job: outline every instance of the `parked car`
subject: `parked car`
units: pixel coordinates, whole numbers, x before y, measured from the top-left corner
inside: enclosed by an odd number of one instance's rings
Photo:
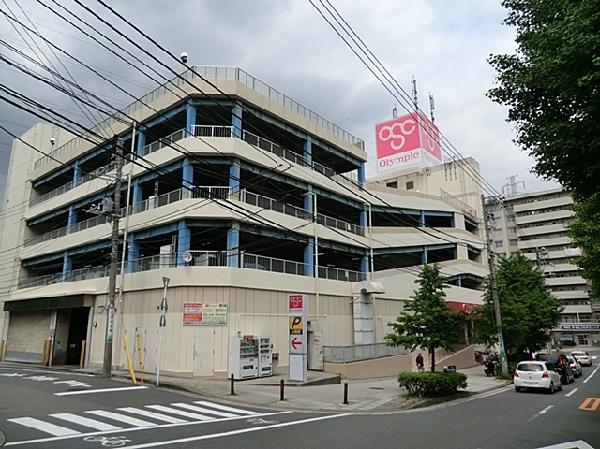
[[[545,361],[548,367],[553,370],[557,372],[560,376],[561,382],[563,384],[569,384],[575,381],[575,376],[573,371],[570,366],[566,355],[562,354],[550,354],[543,352],[535,354],[534,359],[538,361]]]
[[[579,362],[581,366],[592,366],[592,360],[588,353],[583,351],[573,351],[569,354],[572,356]]]
[[[524,361],[519,362],[514,373],[513,381],[515,386],[515,390],[519,392],[526,388],[543,389],[551,394],[557,391],[562,391],[562,386],[559,373],[555,371],[544,361]]]
[[[573,371],[576,378],[580,377],[582,374],[582,369],[580,363],[572,356],[567,356],[567,359],[569,363],[569,365]]]

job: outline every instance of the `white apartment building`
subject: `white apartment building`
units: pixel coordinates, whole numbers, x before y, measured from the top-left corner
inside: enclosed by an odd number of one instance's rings
[[[559,326],[554,331],[554,339],[565,341],[573,341],[580,345],[591,345],[600,341],[600,323],[594,318],[588,284],[573,260],[579,253],[579,249],[573,246],[572,241],[568,234],[567,226],[576,213],[572,210],[573,200],[569,193],[561,189],[554,189],[545,191],[514,196],[505,198],[503,208],[498,202],[490,204],[494,217],[495,227],[493,238],[496,253],[508,255],[515,252],[521,252],[539,264],[546,277],[546,283],[552,294],[563,301],[564,305]]]
[[[197,66],[175,82],[177,89],[157,88],[123,111],[131,122],[110,120],[95,127],[100,132],[121,138],[129,161],[124,165],[120,229],[120,250],[124,255],[124,268],[117,281],[121,288],[114,322],[113,361],[118,368],[126,364],[121,338],[126,337],[132,349],[138,335],[144,347],[144,369],[153,372],[157,363],[159,306],[163,293],[162,276],[170,278],[167,319],[159,364],[165,373],[182,376],[227,376],[229,339],[238,335],[270,336],[282,369],[289,364],[288,294],[304,294],[308,298],[309,348],[380,344],[389,327],[415,288],[414,279],[423,263],[439,262],[444,274],[454,279],[446,298],[459,307],[482,303],[480,285],[486,271],[480,260],[483,245],[477,224],[452,198],[412,191],[400,192],[366,188],[365,171],[366,154],[363,141],[237,67]],[[0,224],[0,251],[3,255],[0,278],[0,335],[5,359],[39,362],[47,349],[51,363],[101,366],[105,334],[111,223],[91,208],[111,195],[115,160],[110,141],[89,142],[41,122],[22,136],[14,141],[6,192],[5,211]],[[192,324],[184,317],[191,304],[220,312],[218,317]],[[323,360],[315,349],[311,367],[323,369]],[[42,156],[29,146],[52,155]]]

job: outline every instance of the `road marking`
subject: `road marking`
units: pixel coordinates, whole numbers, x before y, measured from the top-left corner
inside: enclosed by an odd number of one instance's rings
[[[55,414],[50,414],[50,416],[67,421],[86,427],[102,431],[121,430],[122,428],[108,424],[89,418],[70,413],[57,413]]]
[[[551,409],[555,406],[554,405],[550,405],[546,407],[546,408],[539,412],[539,414],[545,414]]]
[[[201,421],[204,420],[208,421],[209,420],[214,420],[217,418],[209,416],[196,413],[187,412],[169,407],[160,405],[150,405],[146,408],[149,408],[171,414],[179,415]]]
[[[481,399],[500,394],[513,389],[514,388],[511,384],[510,386],[503,387],[499,389],[496,389],[490,392],[483,393],[476,396],[474,399]]]
[[[579,405],[578,409],[584,411],[589,411],[593,412],[597,410],[600,405],[600,398],[587,398]]]
[[[110,412],[102,410],[97,410],[93,411],[86,411],[85,413],[104,417],[128,424],[137,427],[154,427],[158,424],[131,417],[118,413]]]
[[[77,395],[82,394],[104,393],[109,392],[122,391],[133,390],[146,389],[149,387],[143,386],[130,386],[132,387],[127,387],[109,388],[89,390],[75,391],[62,392],[58,393],[54,393],[54,395],[59,396]]]
[[[600,365],[598,365],[598,366],[583,382],[584,384],[587,383],[598,370],[600,367]]]
[[[569,392],[570,393],[565,394],[565,397],[569,397],[573,395],[574,393],[578,391],[578,388],[574,388],[574,389]]]
[[[239,414],[246,414],[251,415],[255,414],[255,412],[246,410],[239,409],[219,404],[207,401],[194,401],[194,403],[206,406],[207,407],[234,413]]]
[[[183,408],[197,412],[203,413],[207,413],[227,418],[230,417],[238,416],[237,414],[225,412],[220,412],[215,410],[211,410],[206,408],[192,405],[183,403],[173,403],[172,406]]]
[[[580,441],[568,442],[562,443],[550,446],[547,446],[543,448],[538,448],[541,449],[593,449],[593,447],[587,443],[582,440],[578,440]]]
[[[13,418],[7,419],[7,421],[22,425],[28,427],[36,429],[41,431],[58,437],[76,435],[80,434],[80,432],[65,427],[59,426],[39,420],[34,418],[26,417],[20,418]]]
[[[252,427],[223,432],[212,434],[191,437],[168,441],[144,443],[138,445],[128,446],[128,449],[139,449],[183,443],[195,442],[204,440],[220,438],[247,433],[262,431],[269,429],[273,429],[305,424],[313,422],[343,417],[351,415],[350,413],[345,413],[343,414],[329,415],[282,423],[270,425],[262,427]]]
[[[123,408],[118,408],[117,410],[133,414],[136,414],[152,418],[157,420],[166,422],[171,423],[183,423],[187,422],[187,421],[160,413],[152,412],[132,407],[125,407]]]
[[[17,446],[26,444],[50,442],[97,435],[105,435],[117,432],[122,433],[144,430],[147,428],[141,427],[134,427],[130,428],[126,428],[119,431],[97,432],[93,432],[57,437],[50,437],[31,440],[7,442],[4,446]],[[171,424],[159,425],[153,428],[158,429],[189,426],[207,424],[218,422],[223,422],[239,420],[248,418],[248,414],[244,416],[237,416],[234,418],[226,418],[215,421],[197,421]],[[251,416],[255,417],[291,414],[293,412],[286,411],[281,412],[259,413]]]

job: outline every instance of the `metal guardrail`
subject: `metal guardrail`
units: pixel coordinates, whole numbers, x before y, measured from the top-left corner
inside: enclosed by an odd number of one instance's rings
[[[264,196],[249,192],[245,189],[239,192],[239,200],[250,205],[259,207],[263,209],[274,210],[295,217],[310,220],[312,215],[301,208]]]
[[[193,131],[192,129],[193,136],[198,137],[216,137],[231,138],[233,134],[233,126],[207,125],[193,125]]]
[[[281,259],[242,252],[240,255],[240,267],[282,273],[306,276],[308,272],[306,264],[298,262]]]
[[[298,153],[292,151],[282,147],[279,145],[267,139],[244,130],[242,134],[242,139],[251,145],[279,156],[297,164],[306,166],[308,165],[303,156]]]
[[[159,139],[147,145],[143,148],[141,152],[141,156],[145,156],[161,149],[169,146],[173,143],[182,139],[186,137],[186,129],[181,129],[165,137]]]
[[[357,235],[365,236],[365,228],[359,225],[354,224],[321,214],[317,214],[317,222],[327,227],[333,228],[353,233]]]
[[[360,282],[366,280],[366,273],[345,269],[340,268],[319,266],[319,278],[325,279],[342,281],[349,282]]]
[[[346,363],[372,359],[376,358],[409,354],[408,350],[402,347],[395,347],[389,346],[385,343],[374,343],[374,344],[339,346],[323,346],[323,362]]]

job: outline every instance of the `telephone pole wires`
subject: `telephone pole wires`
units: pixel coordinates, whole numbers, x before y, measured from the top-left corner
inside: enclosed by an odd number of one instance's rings
[[[493,250],[493,239],[490,231],[492,214],[489,213],[485,196],[482,196],[483,223],[485,227],[485,233],[487,245],[487,254],[490,277],[490,284],[496,324],[498,332],[497,334],[501,363],[501,369],[503,374],[508,374],[508,367],[502,330],[502,322],[496,273],[495,254]],[[489,200],[502,203],[502,198],[498,197],[494,197]]]
[[[106,328],[104,352],[102,372],[103,377],[111,377],[112,373],[113,325],[114,327],[114,314],[116,291],[116,283],[118,259],[119,227],[122,176],[123,158],[123,143],[118,139],[114,138],[115,153],[115,165],[116,169],[113,196],[112,206],[109,211],[102,211],[109,216],[112,220],[111,251],[111,259],[109,275],[109,285]]]

